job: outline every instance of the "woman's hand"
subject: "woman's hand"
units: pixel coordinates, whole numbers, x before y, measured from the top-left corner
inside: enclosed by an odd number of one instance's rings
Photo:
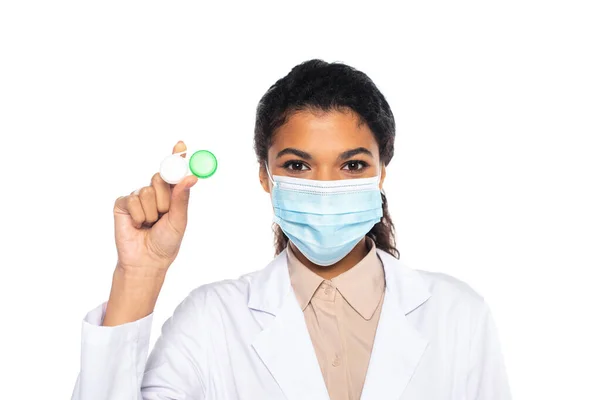
[[[118,261],[113,276],[113,282],[102,325],[107,326],[115,326],[134,321],[149,315],[153,311],[168,269],[178,254],[187,224],[187,213],[190,194],[189,190],[199,179],[193,175],[187,176],[177,185],[167,184],[157,172],[151,179],[151,185],[133,192],[128,196],[119,197],[115,203],[113,211],[115,223],[115,238],[118,256]],[[180,140],[173,149],[173,154],[187,150],[185,144]]]
[[[154,274],[164,274],[175,259],[179,251],[187,224],[188,209],[190,189],[199,179],[194,175],[186,176],[182,181],[175,185],[167,184],[157,172],[152,178],[150,185],[133,192],[129,195],[120,197],[116,200],[113,211],[115,226],[115,238],[118,256],[118,262],[117,266],[127,273],[137,276],[150,276]],[[173,154],[187,150],[184,143],[180,141],[173,147]]]

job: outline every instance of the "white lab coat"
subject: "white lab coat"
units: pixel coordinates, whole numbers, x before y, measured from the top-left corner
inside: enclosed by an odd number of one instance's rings
[[[81,368],[72,396],[73,400],[111,400],[258,399],[325,400],[329,398],[303,315],[290,283],[285,252],[281,252],[263,269],[235,279],[208,284],[194,289],[176,308],[172,317],[163,324],[161,334],[148,358],[148,352],[152,315],[115,327],[101,327],[106,302],[89,312],[84,319],[82,329]],[[377,248],[385,270],[386,291],[361,400],[399,399],[404,400],[507,400],[511,398],[502,356],[493,320],[485,301],[466,284],[447,275],[410,269],[405,263]]]

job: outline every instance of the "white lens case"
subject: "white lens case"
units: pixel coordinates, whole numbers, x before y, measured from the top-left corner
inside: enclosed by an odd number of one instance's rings
[[[184,150],[186,151],[179,152],[166,157],[161,163],[159,172],[162,179],[166,182],[170,184],[176,184],[182,181],[190,172],[189,167],[189,161],[186,157],[181,157],[181,154],[189,153],[189,150]]]

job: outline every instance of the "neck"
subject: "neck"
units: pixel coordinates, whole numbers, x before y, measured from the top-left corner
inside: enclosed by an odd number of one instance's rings
[[[349,270],[361,261],[368,253],[365,236],[363,237],[359,243],[343,258],[339,261],[329,266],[322,266],[314,263],[307,259],[296,247],[291,241],[288,242],[294,255],[298,258],[299,261],[312,271],[321,277],[327,280],[330,280],[339,275]]]

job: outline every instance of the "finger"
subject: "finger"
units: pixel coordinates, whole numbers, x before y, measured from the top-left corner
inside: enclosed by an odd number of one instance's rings
[[[176,185],[172,184],[169,184],[162,179],[160,173],[156,173],[151,180],[151,184],[154,188],[156,193],[156,197],[157,207],[159,213],[163,214],[169,211],[170,205],[170,201],[172,193],[172,188]],[[184,142],[180,140],[175,145],[172,150],[173,155],[174,154],[187,150],[187,148]],[[179,156],[185,157],[186,153],[184,153]]]
[[[145,215],[138,195],[131,195],[118,198],[115,204],[115,210],[129,214],[131,216],[133,223],[136,228],[140,228],[145,220]]]
[[[157,211],[162,214],[169,211],[171,194],[171,185],[164,181],[160,175],[160,173],[156,173],[151,180],[151,185],[154,189],[155,193]]]
[[[174,154],[187,150],[187,148],[184,142],[180,140],[180,141],[177,142],[173,148],[172,153]],[[169,184],[169,188],[170,188],[172,192],[173,187],[174,189],[175,184]],[[180,153],[180,157],[185,157],[186,155],[186,153],[182,153],[181,155]]]
[[[145,223],[152,224],[158,220],[158,215],[156,198],[155,189],[151,186],[146,186],[140,190],[139,197],[143,211],[145,215]]]
[[[174,147],[172,153],[175,154],[188,149],[183,141],[178,141]],[[186,153],[184,153],[179,156],[184,157],[185,157]]]
[[[168,215],[172,226],[179,232],[183,232],[187,224],[188,209],[190,193],[190,189],[198,180],[197,176],[191,175],[185,177],[182,181],[175,185],[172,190],[171,203]]]

